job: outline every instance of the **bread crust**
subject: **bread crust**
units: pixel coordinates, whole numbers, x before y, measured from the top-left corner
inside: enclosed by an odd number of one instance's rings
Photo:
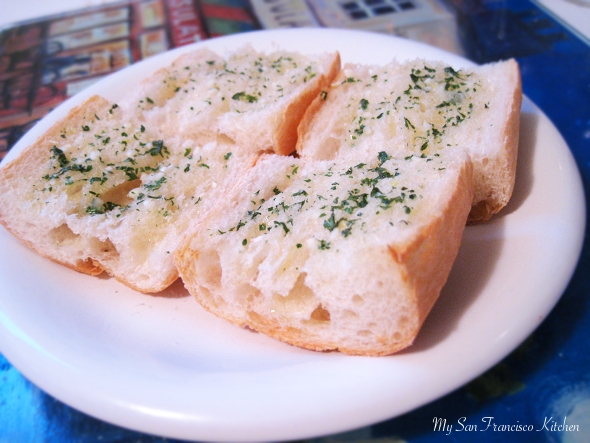
[[[267,307],[256,308],[248,302],[241,305],[229,298],[229,290],[223,281],[232,279],[233,271],[221,263],[206,267],[196,263],[207,263],[207,252],[201,248],[213,247],[220,255],[226,246],[208,246],[205,232],[216,232],[225,226],[222,221],[232,217],[231,207],[242,200],[249,189],[255,189],[262,179],[252,183],[251,178],[237,188],[236,194],[230,197],[227,206],[221,206],[211,213],[202,223],[202,232],[190,238],[178,249],[175,260],[186,288],[206,310],[234,324],[255,330],[292,345],[316,351],[338,351],[353,355],[375,356],[390,355],[408,347],[412,344],[445,283],[458,251],[473,196],[472,176],[473,166],[466,157],[453,181],[445,188],[444,205],[437,204],[436,212],[412,231],[410,238],[385,241],[370,249],[374,263],[378,263],[383,272],[399,275],[394,287],[383,287],[382,292],[374,297],[385,299],[392,297],[404,300],[403,320],[387,334],[381,324],[375,326],[376,334],[369,340],[357,340],[354,331],[342,331],[342,336],[321,333],[315,327],[324,321],[325,328],[330,328],[330,290],[313,287],[319,307],[313,312],[309,320],[311,326],[307,328],[305,320],[298,326],[275,315],[262,313]],[[242,272],[248,274],[258,271],[244,268]],[[227,242],[236,244],[237,238],[231,237]],[[279,244],[276,248],[285,249],[288,244]],[[358,262],[358,267],[366,266],[365,262]],[[342,264],[335,262],[332,266],[338,268]],[[386,321],[374,319],[376,323]],[[299,239],[304,246],[307,242]],[[244,263],[252,263],[249,258]],[[295,219],[293,227],[299,222]],[[247,285],[253,283],[240,282]]]

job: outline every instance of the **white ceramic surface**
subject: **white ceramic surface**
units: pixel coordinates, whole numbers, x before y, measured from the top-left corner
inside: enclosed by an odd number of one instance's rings
[[[566,144],[551,123],[529,100],[524,99],[517,184],[513,199],[501,216],[486,224],[466,228],[461,249],[449,280],[414,346],[398,355],[379,358],[352,357],[336,353],[317,353],[292,347],[222,321],[203,311],[178,283],[158,297],[139,294],[106,277],[90,277],[65,269],[31,252],[0,227],[0,350],[25,376],[54,397],[90,415],[129,428],[175,438],[215,441],[262,441],[304,438],[348,430],[391,418],[425,404],[453,390],[490,368],[518,345],[542,322],[563,292],[577,263],[585,225],[584,197],[578,170]],[[275,45],[304,52],[340,51],[344,62],[384,63],[395,57],[402,59],[418,57],[441,59],[460,67],[471,63],[437,49],[384,35],[338,30],[302,29],[255,32],[205,41],[200,44],[222,52],[249,42],[261,50]],[[115,101],[137,81],[191,48],[185,47],[139,63],[109,77],[65,103],[33,128],[8,155],[10,159],[76,104],[95,92]]]

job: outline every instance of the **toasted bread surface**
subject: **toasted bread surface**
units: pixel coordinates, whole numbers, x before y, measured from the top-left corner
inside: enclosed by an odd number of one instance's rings
[[[255,155],[241,156],[234,146],[212,142],[199,147],[178,139],[162,140],[159,132],[134,120],[129,112],[99,97],[93,97],[73,110],[11,163],[0,169],[0,221],[11,232],[34,250],[55,261],[82,272],[97,274],[104,270],[128,286],[144,292],[159,292],[179,277],[171,255],[188,223],[213,204],[215,198],[255,161]]]
[[[274,152],[286,155],[294,152],[297,138],[297,128],[305,110],[322,89],[326,89],[340,70],[340,58],[337,52],[312,56],[283,51],[264,53],[247,46],[238,49],[224,57],[205,49],[179,58],[169,70],[160,72],[145,81],[139,90],[126,99],[130,108],[136,109],[138,117],[147,124],[162,128],[164,136],[180,135],[187,139],[203,141],[215,140],[219,137],[229,138],[244,149]]]
[[[373,150],[375,145],[390,146],[401,153],[428,154],[452,147],[460,147],[467,150],[472,159],[474,167],[474,200],[469,222],[485,221],[507,204],[514,186],[518,143],[519,120],[522,95],[518,64],[512,60],[469,69],[456,70],[440,62],[413,60],[406,62],[394,61],[384,66],[347,64],[328,90],[323,92],[308,109],[299,129],[300,134],[297,151],[301,156],[324,159],[357,155],[358,150]]]
[[[261,159],[233,194],[201,223],[201,229],[188,238],[175,256],[184,284],[206,309],[234,323],[260,331],[291,344],[315,350],[339,350],[346,353],[365,355],[385,355],[401,350],[412,343],[445,282],[459,247],[472,196],[472,164],[462,151],[430,157],[393,158],[384,151],[353,161],[319,161],[269,156]]]

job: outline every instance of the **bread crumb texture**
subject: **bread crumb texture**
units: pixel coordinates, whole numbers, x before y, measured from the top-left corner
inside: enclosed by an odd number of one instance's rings
[[[384,150],[371,157],[347,161],[314,161],[268,156],[256,165],[245,184],[202,224],[202,228],[179,254],[181,272],[188,286],[206,308],[238,324],[245,325],[292,343],[312,349],[338,349],[355,354],[389,354],[410,345],[442,286],[458,248],[471,197],[471,171],[469,159],[462,152],[394,158]]]

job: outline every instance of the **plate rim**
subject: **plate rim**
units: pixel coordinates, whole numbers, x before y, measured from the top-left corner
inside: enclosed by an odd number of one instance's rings
[[[116,414],[124,411],[129,412],[127,407],[115,408],[106,415],[93,409],[104,407],[103,402],[109,400],[91,399],[91,406],[87,407],[86,399],[72,398],[63,399],[59,386],[50,386],[40,373],[31,368],[20,346],[26,346],[44,359],[52,359],[27,340],[26,331],[22,331],[14,320],[4,316],[2,299],[0,297],[0,344],[5,357],[24,375],[51,395],[79,410],[108,422],[139,431],[175,438],[194,438],[220,441],[235,440],[236,436],[221,432],[219,426],[213,423],[207,431],[195,436],[195,423],[182,417],[169,417],[161,416],[155,427],[142,424],[140,419],[155,418],[146,411],[134,410],[131,418],[119,420]],[[139,62],[110,76],[63,103],[44,119],[42,125],[37,125],[18,142],[1,163],[5,164],[34,139],[44,126],[57,119],[96,90],[113,83],[118,77],[137,72],[146,66],[157,64],[158,57],[172,60],[179,54],[201,46],[227,45],[246,40],[269,38],[279,39],[305,33],[316,36],[321,35],[330,38],[345,36],[391,42],[393,46],[403,44],[420,51],[424,48],[454,60],[459,59],[469,66],[473,64],[458,56],[424,44],[396,37],[356,30],[315,29],[264,30],[218,38],[175,49],[160,56]],[[286,433],[272,427],[247,437],[241,436],[240,440],[247,441],[305,438],[349,430],[390,418],[392,408],[382,404],[384,400],[379,398],[381,406],[379,413],[362,414],[357,417],[348,417],[345,425],[339,417],[330,417],[331,423],[317,421],[306,430],[299,429],[299,434]],[[549,300],[537,325],[527,332],[532,332],[548,314],[561,296],[573,274],[581,252],[585,227],[585,202],[581,178],[575,162],[562,137],[561,142],[566,149],[563,157],[576,172],[572,178],[572,186],[577,186],[582,194],[583,207],[576,216],[577,224],[571,243],[577,245],[577,254],[574,250],[569,257],[569,275],[562,275],[559,284],[558,295]],[[451,392],[502,359],[525,338],[517,334],[509,345],[504,345],[503,352],[498,352],[481,365],[478,373],[471,374],[470,378],[458,379],[440,389],[433,395],[418,395],[401,410],[397,408],[396,416],[419,407]],[[525,97],[523,108],[535,116],[553,132],[557,131],[541,110]],[[174,423],[178,429],[163,429],[160,423]],[[355,360],[366,361],[361,357],[351,357]]]

